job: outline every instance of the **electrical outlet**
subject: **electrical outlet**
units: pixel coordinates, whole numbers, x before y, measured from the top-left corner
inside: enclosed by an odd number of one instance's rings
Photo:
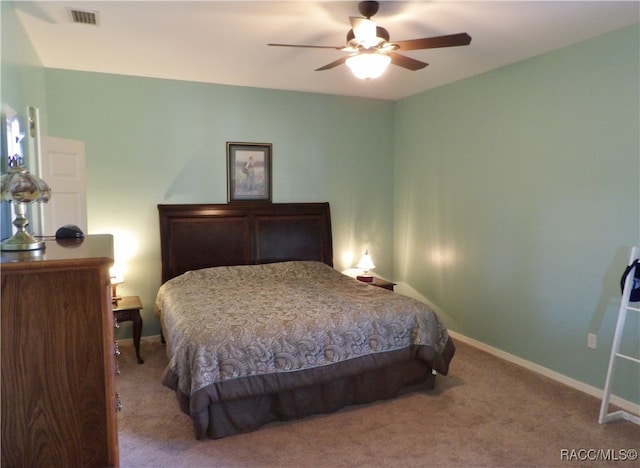
[[[588,348],[594,349],[596,348],[597,340],[597,335],[592,333],[588,333],[587,338],[587,344]]]

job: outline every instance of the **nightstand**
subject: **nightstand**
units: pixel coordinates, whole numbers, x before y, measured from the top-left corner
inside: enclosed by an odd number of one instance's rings
[[[371,284],[378,287],[389,290],[390,291],[394,291],[394,287],[396,283],[391,282],[380,278],[374,277],[374,279],[372,283]]]
[[[373,281],[370,282],[366,281],[361,281],[367,284],[368,284],[392,291],[394,291],[394,287],[396,283],[391,282],[377,277],[373,277]]]
[[[139,296],[128,296],[118,299],[117,303],[113,303],[113,312],[116,322],[133,321],[133,339],[137,360],[139,364],[143,364],[144,362],[140,356],[140,341],[143,322],[139,311],[143,308]]]

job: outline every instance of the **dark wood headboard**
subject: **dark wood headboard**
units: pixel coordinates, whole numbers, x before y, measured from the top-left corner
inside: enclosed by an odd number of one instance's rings
[[[168,280],[190,270],[219,266],[259,264],[293,260],[316,260],[333,266],[331,223],[329,203],[231,203],[227,204],[200,204],[158,205],[159,212],[163,283]]]

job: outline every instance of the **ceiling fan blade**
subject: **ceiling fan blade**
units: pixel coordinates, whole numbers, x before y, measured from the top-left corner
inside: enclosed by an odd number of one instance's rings
[[[269,43],[268,46],[287,47],[308,48],[332,49],[337,50],[342,50],[346,48],[343,46],[329,46],[309,45],[305,45],[287,44]]]
[[[471,37],[466,33],[458,33],[449,35],[437,36],[425,38],[401,41],[391,41],[395,44],[402,50],[412,50],[436,48],[468,45],[471,41]]]
[[[354,35],[358,42],[365,44],[371,43],[376,41],[376,23],[372,20],[364,18],[358,17],[349,17]]]
[[[398,66],[414,71],[419,70],[426,67],[428,64],[424,62],[416,60],[400,54],[393,52],[388,54],[391,59],[391,63]]]
[[[322,71],[331,69],[336,67],[344,63],[351,55],[347,55],[343,57],[330,63],[315,70],[316,71]]]

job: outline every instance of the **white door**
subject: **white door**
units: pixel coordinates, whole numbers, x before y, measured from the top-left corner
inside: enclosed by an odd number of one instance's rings
[[[85,153],[84,142],[53,137],[42,137],[41,178],[50,186],[52,192],[50,202],[41,204],[42,214],[42,235],[53,236],[58,228],[67,224],[74,224],[81,228],[83,232],[87,233],[86,183],[85,176]]]

